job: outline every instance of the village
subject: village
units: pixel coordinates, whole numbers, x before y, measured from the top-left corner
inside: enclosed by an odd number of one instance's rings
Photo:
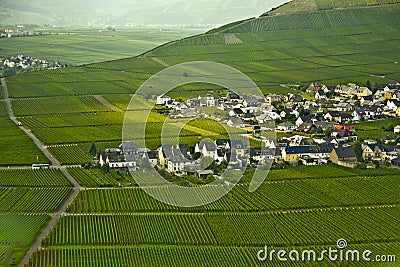
[[[55,69],[69,66],[58,61],[41,59],[35,59],[28,55],[21,55],[23,54],[15,56],[7,57],[0,57],[0,75],[3,77],[19,73],[33,71],[49,69]]]
[[[17,26],[13,28],[9,28],[3,29],[5,30],[0,33],[0,38],[13,38],[17,37],[36,36],[41,36],[42,34],[42,32],[33,30],[31,29],[25,29],[25,26],[21,25],[17,25]]]
[[[170,119],[195,118],[210,118],[246,132],[248,138],[258,139],[260,147],[252,147],[243,140],[227,140],[201,141],[192,149],[187,144],[173,145],[164,144],[155,151],[137,148],[134,144],[123,144],[117,149],[109,149],[100,155],[99,165],[108,164],[111,169],[121,170],[129,167],[140,170],[144,160],[150,162],[155,168],[165,170],[174,175],[185,175],[194,174],[198,177],[217,174],[216,170],[203,170],[200,157],[208,158],[218,164],[229,162],[229,168],[239,169],[251,165],[264,164],[285,165],[315,165],[331,163],[352,168],[400,167],[400,125],[387,125],[386,134],[377,139],[369,139],[359,140],[357,133],[357,124],[361,122],[383,120],[390,118],[400,117],[400,82],[392,82],[383,89],[372,92],[369,88],[353,84],[329,86],[316,82],[307,87],[307,93],[314,96],[312,101],[305,99],[300,94],[268,95],[263,99],[252,96],[240,96],[231,92],[222,97],[210,94],[180,102],[165,95],[157,97],[156,104],[168,108]],[[268,139],[263,133],[275,132],[277,137],[275,140]],[[206,107],[211,114],[202,113]],[[276,129],[269,128],[272,122]]]

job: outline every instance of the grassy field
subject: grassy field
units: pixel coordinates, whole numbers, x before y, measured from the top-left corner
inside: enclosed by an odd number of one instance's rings
[[[108,31],[104,29],[38,29],[47,35],[22,38],[8,38],[2,40],[2,47],[0,56],[7,57],[14,56],[21,54],[30,55],[35,58],[55,60],[76,65],[133,57],[161,44],[196,34],[200,33],[200,30],[184,29],[165,30],[161,31],[160,28],[138,28],[134,29],[124,28],[117,29],[116,31]]]

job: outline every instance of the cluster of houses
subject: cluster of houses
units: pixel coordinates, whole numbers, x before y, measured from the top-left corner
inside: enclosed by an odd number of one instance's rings
[[[269,149],[251,148],[242,140],[237,140],[221,139],[216,141],[207,140],[197,143],[192,154],[188,145],[184,144],[176,145],[162,145],[156,150],[151,150],[139,148],[134,143],[122,143],[118,149],[108,149],[103,153],[100,154],[99,164],[102,166],[108,164],[112,169],[125,170],[140,170],[154,167],[158,169],[163,169],[173,174],[180,175],[185,175],[194,174],[200,177],[206,174],[219,175],[211,170],[204,170],[205,166],[202,165],[202,159],[208,158],[213,162],[220,164],[224,162],[229,163],[228,168],[233,169],[245,169],[250,163],[266,164],[271,163],[274,158],[275,150]],[[199,155],[196,159],[195,154]]]
[[[11,71],[11,74],[15,74],[16,71],[39,70],[50,69],[48,68],[54,69],[59,68],[66,67],[66,65],[59,62],[51,60],[35,59],[28,55],[21,55],[4,58],[0,58],[0,70],[3,74]],[[4,75],[7,76],[9,75]]]
[[[311,165],[324,164],[330,162],[340,165],[355,168],[361,159],[366,162],[384,162],[400,167],[400,147],[397,143],[399,136],[400,126],[393,127],[393,133],[382,137],[381,140],[363,140],[361,151],[355,151],[353,145],[358,139],[356,128],[359,121],[370,121],[392,117],[400,117],[400,83],[392,82],[383,89],[374,93],[368,88],[353,84],[334,86],[326,86],[320,83],[312,83],[307,90],[315,95],[314,100],[306,100],[300,95],[293,94],[281,95],[272,94],[265,97],[241,96],[231,92],[222,97],[210,94],[189,99],[185,101],[178,101],[167,96],[163,95],[157,97],[157,105],[161,105],[170,110],[169,117],[173,119],[211,117],[232,127],[241,128],[250,128],[257,132],[270,131],[283,132],[286,137],[276,140],[271,140],[260,138],[260,144],[266,149],[256,148],[250,148],[241,141],[219,140],[212,142],[200,142],[194,147],[194,152],[213,159],[216,162],[232,162],[234,168],[241,168],[251,163],[268,162]],[[100,160],[101,165],[107,163],[113,168],[121,168],[129,166],[139,167],[143,157],[148,157],[152,165],[175,174],[185,174],[194,173],[201,169],[199,161],[194,161],[188,145],[163,145],[156,151],[151,151],[136,149],[132,161],[124,162],[124,149],[109,150],[102,154]],[[275,129],[265,128],[262,124],[274,121],[281,121],[275,125]],[[211,115],[201,112],[205,107],[213,110]]]
[[[30,30],[25,30],[24,27],[25,26],[19,25],[17,27],[13,29],[9,28],[8,29],[4,29],[4,31],[0,33],[0,38],[10,38],[17,37],[34,36],[38,36],[42,35],[42,32]]]

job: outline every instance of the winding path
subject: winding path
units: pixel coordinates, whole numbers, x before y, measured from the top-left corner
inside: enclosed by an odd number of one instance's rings
[[[40,141],[31,131],[22,126],[18,126],[18,121],[13,112],[10,97],[9,99],[8,87],[4,78],[2,78],[1,81],[3,90],[3,94],[6,105],[8,115],[11,120],[31,138],[36,145],[51,162],[53,168],[59,169],[63,174],[71,183],[73,185],[73,189],[70,195],[63,202],[60,206],[57,212],[51,214],[52,219],[33,243],[28,251],[24,257],[18,265],[18,267],[24,267],[34,252],[39,250],[41,246],[42,241],[48,234],[58,220],[75,198],[82,189],[78,183],[67,171],[67,167],[60,164],[60,163]]]

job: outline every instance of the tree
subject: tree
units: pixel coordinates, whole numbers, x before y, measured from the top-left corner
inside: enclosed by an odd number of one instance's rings
[[[381,86],[379,82],[377,82],[374,84],[374,88],[373,86],[372,92],[375,93],[380,89],[381,89]]]
[[[386,128],[385,127],[384,131],[389,132],[394,132],[394,126],[395,125],[391,124]]]
[[[110,168],[109,164],[104,164],[101,168],[102,172],[105,174],[110,173]]]
[[[356,142],[353,147],[354,150],[357,157],[357,159],[359,162],[363,162],[364,160],[362,156],[362,144],[360,142]]]
[[[196,160],[200,158],[201,156],[201,152],[197,152],[193,154],[193,158]]]
[[[370,81],[368,80],[367,79],[365,86],[369,89],[371,90],[372,86]]]
[[[93,156],[94,158],[97,154],[97,148],[95,144],[96,143],[92,143],[90,148],[89,150],[89,154]]]

